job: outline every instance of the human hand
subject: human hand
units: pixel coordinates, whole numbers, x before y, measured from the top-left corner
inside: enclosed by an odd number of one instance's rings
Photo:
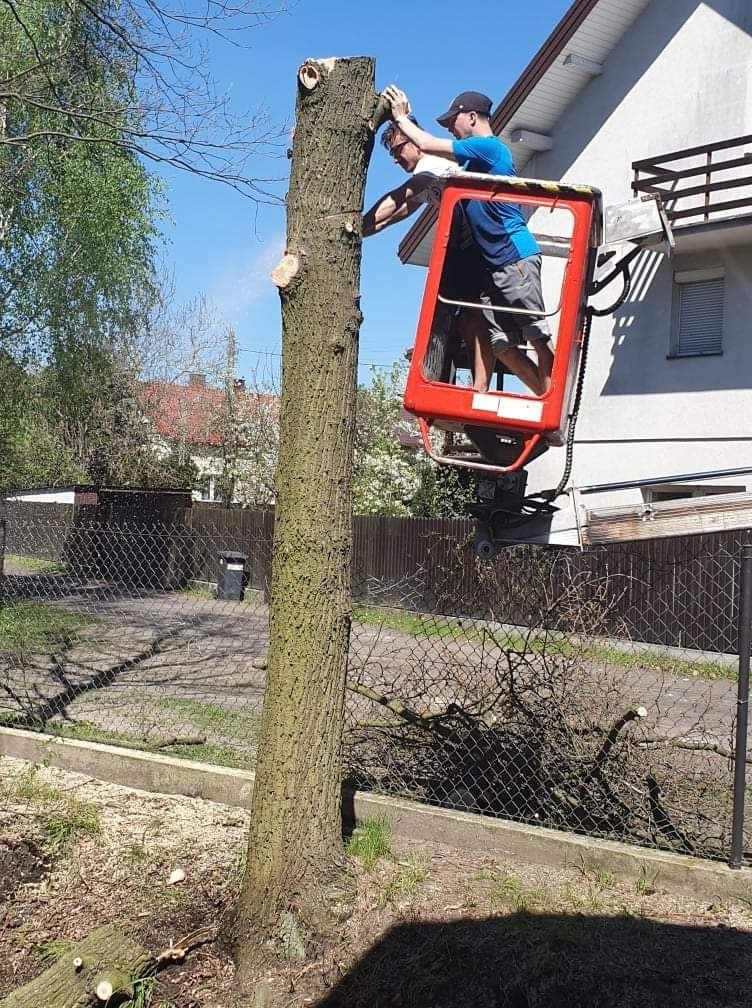
[[[411,106],[406,94],[394,85],[390,85],[384,90],[383,95],[389,103],[391,108],[392,116],[395,119],[401,116],[406,116],[410,114]]]

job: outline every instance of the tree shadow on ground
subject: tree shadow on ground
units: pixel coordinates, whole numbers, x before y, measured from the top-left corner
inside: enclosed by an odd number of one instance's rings
[[[405,923],[392,928],[370,949],[326,997],[317,1002],[317,1008],[508,1008],[705,1008],[734,1008],[749,1005],[752,986],[752,934],[728,927],[681,926],[633,916],[610,917],[518,912],[511,915],[444,923]]]
[[[11,727],[41,729],[54,719],[75,721],[74,703],[99,695],[101,717],[118,708],[114,691],[142,691],[128,702],[147,710],[150,698],[229,700],[259,707],[263,689],[263,673],[250,668],[251,660],[266,650],[265,619],[250,613],[242,619],[211,602],[198,609],[189,599],[185,604],[167,596],[167,610],[159,612],[156,601],[119,606],[63,605],[53,599],[59,610],[88,617],[91,624],[41,638],[28,637],[5,649],[0,639],[0,722]],[[34,600],[44,610],[47,600],[37,596]],[[14,598],[7,609],[13,613]]]

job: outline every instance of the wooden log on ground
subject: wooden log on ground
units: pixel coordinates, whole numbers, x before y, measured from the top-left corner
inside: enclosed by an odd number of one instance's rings
[[[134,981],[149,975],[154,970],[155,958],[144,948],[110,924],[96,930],[66,953],[44,972],[0,1001],[0,1008],[101,1008],[114,1008],[134,999]]]

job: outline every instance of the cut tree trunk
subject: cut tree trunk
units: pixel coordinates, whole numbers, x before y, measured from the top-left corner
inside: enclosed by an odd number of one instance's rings
[[[43,973],[1,1001],[0,1008],[84,1008],[90,1006],[113,1008],[132,1000],[135,992],[133,982],[149,974],[154,968],[155,960],[146,950],[109,924],[96,930],[61,957]]]
[[[330,917],[334,896],[345,869],[341,833],[341,747],[351,596],[351,486],[360,306],[361,215],[366,172],[383,107],[374,90],[374,62],[368,58],[309,60],[299,70],[291,180],[287,203],[287,243],[285,255],[272,276],[280,291],[283,329],[283,379],[272,569],[269,667],[260,734],[246,872],[233,927],[235,955],[240,971],[252,971],[260,947],[286,941],[285,932],[299,926],[297,938],[318,933]]]

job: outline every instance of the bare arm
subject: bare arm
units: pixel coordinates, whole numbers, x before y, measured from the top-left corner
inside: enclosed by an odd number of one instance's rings
[[[383,95],[390,103],[393,118],[402,133],[425,153],[438,155],[453,161],[457,160],[453,153],[453,140],[435,137],[412,122],[408,117],[410,105],[404,92],[390,84],[384,91]]]
[[[363,215],[362,233],[364,238],[379,232],[407,217],[411,214],[423,203],[422,194],[427,187],[436,181],[434,176],[423,174],[408,181],[401,186],[385,195]]]

